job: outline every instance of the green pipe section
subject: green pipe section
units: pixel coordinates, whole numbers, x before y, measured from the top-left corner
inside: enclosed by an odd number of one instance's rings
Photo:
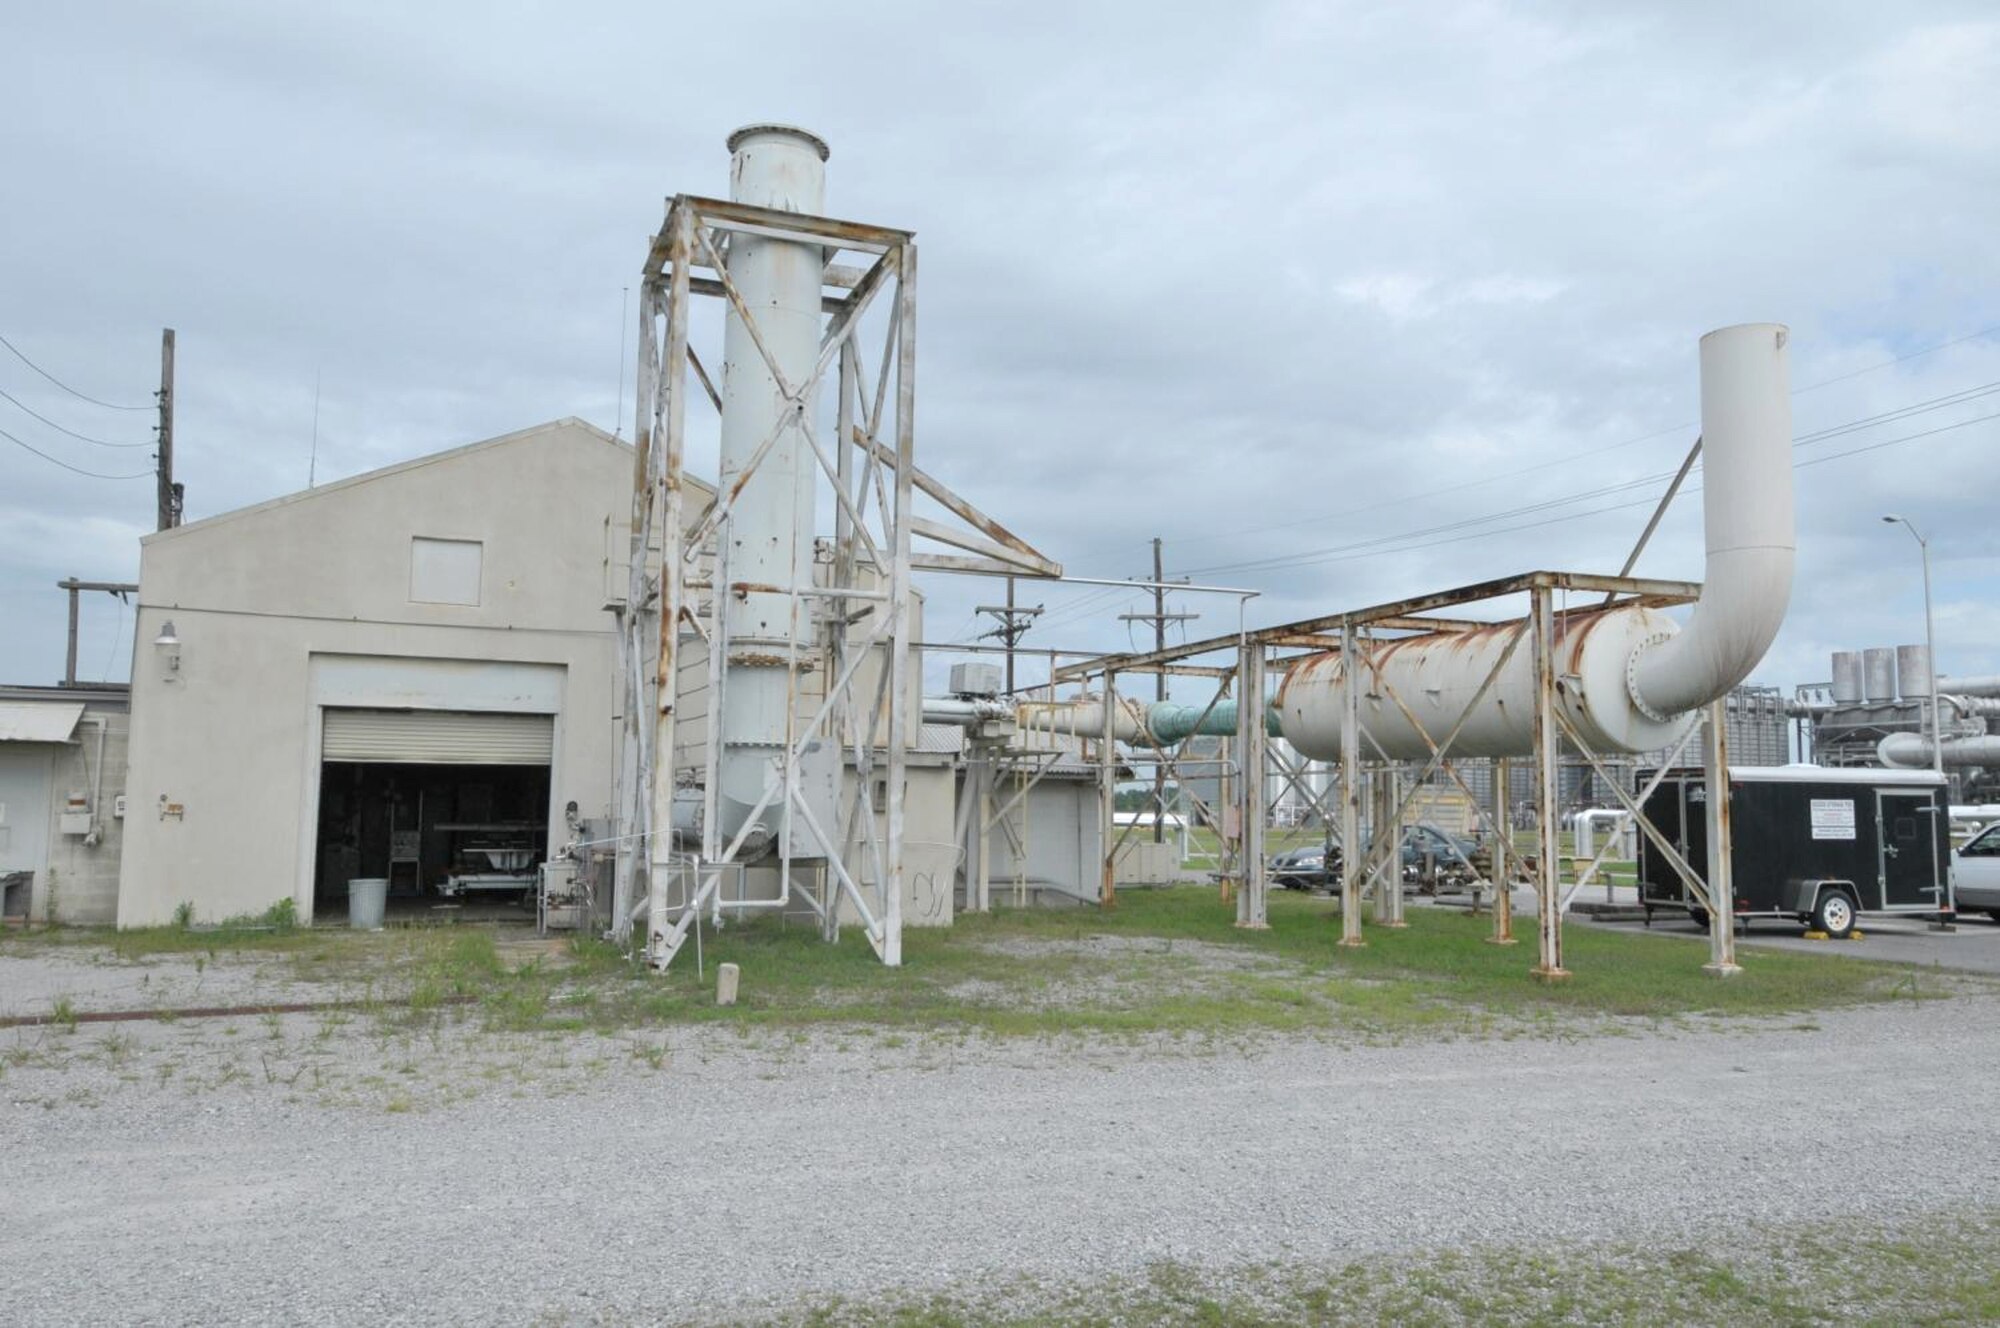
[[[1155,742],[1162,746],[1175,744],[1190,736],[1234,736],[1238,729],[1238,702],[1234,699],[1221,699],[1209,707],[1158,701],[1146,708],[1146,725]],[[1266,731],[1269,736],[1283,736],[1276,707],[1266,706]]]

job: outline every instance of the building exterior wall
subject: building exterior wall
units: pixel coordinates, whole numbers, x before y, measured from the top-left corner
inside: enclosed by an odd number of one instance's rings
[[[102,925],[114,922],[124,824],[114,811],[124,789],[130,712],[123,691],[58,688],[0,688],[0,701],[82,703],[84,715],[68,743],[0,743],[0,783],[33,780],[28,798],[8,808],[9,836],[16,851],[32,848],[34,861],[25,867],[35,873],[27,903],[27,916],[36,923]],[[64,823],[71,794],[86,798],[87,826],[81,833]],[[0,855],[0,866],[12,867],[14,855]],[[14,803],[13,793],[0,790],[0,802]],[[22,824],[30,814],[37,820],[34,826]]]
[[[203,920],[261,912],[287,898],[310,916],[322,703],[315,680],[325,661],[348,658],[454,662],[490,680],[522,665],[562,671],[548,838],[558,846],[567,835],[562,809],[573,800],[584,817],[610,817],[619,699],[615,620],[604,608],[615,539],[629,521],[631,450],[580,421],[568,419],[147,537],[143,544],[133,677],[128,814],[116,921],[125,927],[165,923],[183,901]],[[413,600],[413,539],[478,542],[478,604]],[[152,644],[169,621],[180,644],[171,650]]]

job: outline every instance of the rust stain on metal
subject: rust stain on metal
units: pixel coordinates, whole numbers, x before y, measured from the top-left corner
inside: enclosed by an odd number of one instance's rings
[[[727,663],[733,666],[786,669],[792,667],[792,661],[782,654],[763,652],[743,652],[729,655]],[[796,671],[803,673],[812,671],[813,667],[810,661],[799,661]]]

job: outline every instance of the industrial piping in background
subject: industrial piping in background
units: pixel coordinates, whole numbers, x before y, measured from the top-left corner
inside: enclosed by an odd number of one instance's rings
[[[1958,738],[1946,738],[1939,753],[1942,765],[1954,767],[1981,767],[2000,766],[2000,736],[1974,736]],[[1883,765],[1894,768],[1928,768],[1932,762],[1933,743],[1929,736],[1910,733],[1901,733],[1885,736],[1876,748]]]

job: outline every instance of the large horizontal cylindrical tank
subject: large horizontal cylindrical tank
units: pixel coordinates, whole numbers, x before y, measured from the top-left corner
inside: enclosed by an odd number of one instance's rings
[[[1419,760],[1431,755],[1430,742],[1442,743],[1506,650],[1513,625],[1411,637],[1375,648],[1372,667],[1360,674],[1363,758],[1374,758],[1377,746],[1393,760]],[[1559,706],[1596,751],[1648,751],[1675,744],[1695,720],[1691,711],[1661,722],[1633,707],[1627,692],[1627,663],[1646,642],[1674,630],[1674,623],[1658,610],[1619,608],[1562,615],[1555,627]],[[1523,639],[1452,745],[1452,755],[1472,757],[1518,756],[1534,749],[1535,677],[1531,643]],[[1302,660],[1284,678],[1277,704],[1283,734],[1303,755],[1328,761],[1340,757],[1344,663],[1338,651]]]
[[[1838,651],[1831,654],[1831,697],[1836,704],[1847,705],[1859,704],[1864,700],[1863,661],[1859,651]]]
[[[1898,697],[1896,669],[1897,662],[1896,651],[1889,647],[1872,647],[1863,651],[1863,683],[1864,701],[1873,704],[1894,702]]]

